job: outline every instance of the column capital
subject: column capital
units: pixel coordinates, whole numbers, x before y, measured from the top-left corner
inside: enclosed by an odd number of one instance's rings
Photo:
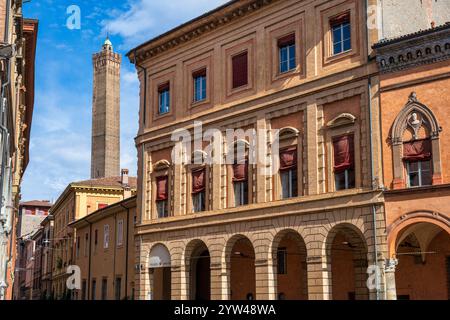
[[[387,258],[384,262],[384,271],[387,273],[391,272],[395,272],[396,267],[398,264],[398,259],[392,258],[388,259]]]

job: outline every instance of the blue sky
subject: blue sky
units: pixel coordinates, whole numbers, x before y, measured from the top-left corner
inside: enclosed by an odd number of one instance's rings
[[[25,173],[22,188],[22,200],[40,199],[56,200],[59,195],[70,182],[87,179],[90,175],[91,115],[92,101],[92,66],[91,57],[93,53],[99,51],[108,31],[116,51],[123,55],[135,46],[182,23],[226,2],[225,0],[127,0],[123,1],[105,0],[34,0],[24,4],[24,17],[39,19],[38,44],[36,62],[36,75],[35,102],[30,145],[30,163]],[[121,167],[130,169],[131,174],[136,175],[137,156],[133,141],[138,128],[138,83],[134,67],[123,57],[121,88]],[[77,5],[81,10],[81,29],[71,30],[65,25],[69,15],[65,12],[70,5]]]

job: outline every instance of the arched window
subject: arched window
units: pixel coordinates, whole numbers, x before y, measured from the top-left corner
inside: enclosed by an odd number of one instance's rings
[[[394,177],[393,185],[394,189],[400,189],[406,187],[418,187],[442,183],[442,177],[440,159],[439,134],[441,130],[433,113],[428,107],[418,101],[416,94],[413,92],[410,96],[408,102],[397,117],[392,127],[391,140],[393,153]]]

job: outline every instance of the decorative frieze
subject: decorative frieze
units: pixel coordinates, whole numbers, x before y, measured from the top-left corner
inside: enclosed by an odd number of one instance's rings
[[[377,62],[382,73],[394,72],[432,63],[443,61],[450,59],[450,22],[440,27],[434,28],[398,38],[390,40],[382,41],[374,46],[377,52]]]

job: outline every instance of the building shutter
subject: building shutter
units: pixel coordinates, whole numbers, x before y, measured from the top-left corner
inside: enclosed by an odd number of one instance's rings
[[[423,140],[417,140],[412,142],[408,142],[403,144],[403,161],[414,161],[429,160],[432,154],[431,151],[431,142],[428,138]]]
[[[350,23],[350,12],[345,12],[334,17],[330,20],[330,24],[332,27],[335,26],[347,23]]]
[[[234,164],[233,167],[233,182],[242,182],[247,180],[248,178],[248,164],[246,163],[242,164]]]
[[[163,201],[168,199],[168,177],[166,176],[162,177],[158,177],[156,180],[157,191],[156,198],[157,201]]]
[[[334,172],[341,172],[346,170],[350,168],[354,165],[354,139],[353,135],[347,135],[333,139],[334,157]]]
[[[165,83],[158,86],[158,92],[160,93],[166,91],[168,91],[170,88],[170,83],[168,82]]]
[[[194,79],[198,77],[206,77],[206,69],[204,68],[199,70],[198,70],[194,72],[193,73],[193,77]]]
[[[237,55],[232,58],[232,80],[233,88],[237,88],[248,84],[248,55],[247,51]]]
[[[280,151],[280,170],[289,170],[297,167],[297,147],[291,147]]]
[[[293,45],[295,44],[295,34],[293,33],[287,36],[281,37],[283,38],[278,39],[278,45],[279,47],[283,47]]]
[[[205,169],[198,169],[192,171],[192,193],[195,194],[205,191]]]

